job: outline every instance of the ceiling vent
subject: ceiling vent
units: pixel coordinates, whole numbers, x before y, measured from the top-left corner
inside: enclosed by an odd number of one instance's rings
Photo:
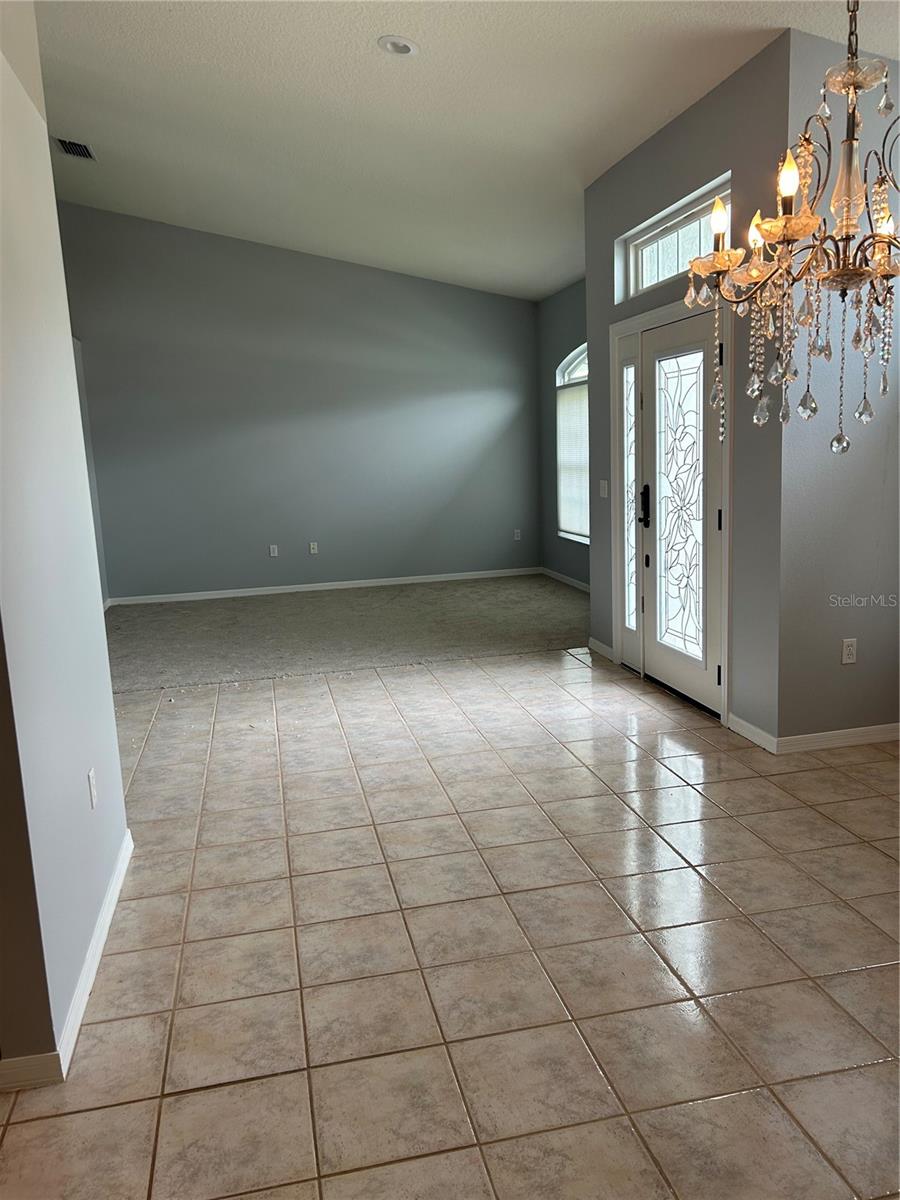
[[[87,160],[96,161],[96,157],[91,147],[87,144],[71,140],[60,138],[55,138],[56,144],[64,155]]]

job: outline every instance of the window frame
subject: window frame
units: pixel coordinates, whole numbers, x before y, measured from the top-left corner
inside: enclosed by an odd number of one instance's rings
[[[587,493],[588,534],[584,535],[576,532],[562,529],[560,509],[560,481],[561,477],[559,447],[559,402],[561,393],[577,388],[584,388],[589,397],[589,365],[587,343],[584,343],[566,356],[558,366],[555,373],[556,385],[555,392],[556,414],[556,481],[557,537],[590,546],[590,459],[589,430],[590,416],[588,403],[587,415],[588,423],[588,437],[587,458],[588,462]],[[576,378],[568,378],[572,371],[580,367],[583,361],[587,369],[584,374]]]
[[[684,263],[677,272],[653,283],[644,285],[641,280],[641,251],[652,243],[661,241],[667,235],[709,218],[716,196],[720,197],[728,209],[730,221],[731,213],[731,198],[730,179],[723,181],[718,181],[701,192],[658,215],[649,222],[625,235],[622,240],[624,245],[625,283],[625,298],[632,298],[643,295],[671,282],[687,271],[688,264]]]

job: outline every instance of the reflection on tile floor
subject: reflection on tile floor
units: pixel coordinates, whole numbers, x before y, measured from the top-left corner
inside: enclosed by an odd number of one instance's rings
[[[772,757],[685,704],[582,650],[120,695],[117,710],[134,853],[66,1084],[0,1098],[0,1194],[7,1200],[588,1200],[872,1200],[897,1193],[897,744]]]

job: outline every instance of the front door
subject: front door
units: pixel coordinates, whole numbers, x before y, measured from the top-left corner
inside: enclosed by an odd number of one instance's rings
[[[711,313],[702,313],[663,325],[627,339],[621,375],[621,417],[622,555],[622,657],[650,677],[721,713],[722,645],[722,516],[723,449],[718,437],[718,412],[708,404],[717,347]]]

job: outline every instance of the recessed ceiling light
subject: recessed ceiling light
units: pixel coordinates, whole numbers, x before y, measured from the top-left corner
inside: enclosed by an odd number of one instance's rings
[[[418,46],[413,42],[406,38],[396,35],[383,35],[377,39],[377,44],[384,52],[392,55],[405,56],[409,56],[418,53]]]

